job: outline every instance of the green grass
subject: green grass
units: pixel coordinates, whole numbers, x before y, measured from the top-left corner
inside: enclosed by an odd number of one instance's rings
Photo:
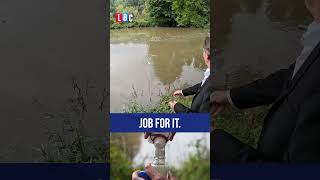
[[[42,144],[38,147],[32,148],[40,155],[40,159],[37,161],[44,162],[83,163],[105,163],[108,155],[108,149],[107,136],[103,137],[95,137],[86,135],[83,122],[84,118],[87,113],[87,105],[89,88],[87,84],[81,86],[81,84],[74,78],[72,82],[73,91],[72,95],[67,101],[65,106],[61,112],[56,112],[50,109],[46,106],[38,101],[36,101],[32,104],[40,108],[43,113],[41,116],[45,135],[48,137],[47,142]]]
[[[234,136],[243,142],[254,147],[258,146],[257,145],[258,139],[260,135],[261,130],[264,118],[269,108],[270,107],[262,106],[264,107],[260,107],[243,111],[238,112],[236,111],[227,110],[220,115],[215,118],[212,122],[212,127],[214,123],[216,127],[216,128],[225,130],[227,132]]]
[[[201,140],[198,140],[193,144],[188,145],[196,148],[196,153],[189,156],[182,166],[182,168],[178,170],[176,170],[173,168],[171,168],[171,171],[177,179],[189,180],[206,179],[210,179],[210,151],[201,144]]]
[[[124,111],[128,113],[173,113],[169,106],[169,102],[175,100],[180,103],[188,107],[191,107],[192,97],[173,97],[172,93],[174,92],[169,92],[169,91],[162,94],[160,95],[160,99],[158,103],[154,104],[144,105],[139,104],[135,98],[133,98],[127,106]]]

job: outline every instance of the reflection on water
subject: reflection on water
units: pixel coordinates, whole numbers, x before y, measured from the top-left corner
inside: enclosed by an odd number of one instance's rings
[[[206,148],[210,151],[210,134],[208,133],[177,133],[173,141],[167,143],[166,148],[166,161],[167,165],[176,167],[177,168],[181,167],[181,166],[186,159],[192,154],[196,153],[197,148],[196,150],[195,144],[197,140],[201,140],[201,146]],[[151,163],[153,161],[154,151],[155,150],[154,145],[150,144],[148,141],[143,138],[143,134],[140,135],[141,143],[140,148],[138,152],[135,156],[133,160],[135,165],[139,165],[147,163]]]
[[[284,68],[295,61],[295,59],[300,52],[300,38],[303,31],[301,27],[303,27],[310,22],[310,16],[307,11],[302,0],[233,0],[214,1],[214,25],[213,33],[214,39],[214,48],[219,49],[221,53],[214,57],[215,81],[217,88],[223,88],[237,86],[251,81],[256,78],[263,77],[281,68]]]
[[[159,94],[164,88],[164,86],[169,84],[178,87],[187,84],[193,84],[201,81],[205,67],[202,57],[202,47],[204,39],[208,33],[209,30],[188,28],[185,29],[181,28],[134,28],[136,29],[112,30],[110,36],[110,68],[111,80],[110,84],[111,96],[111,112],[118,112],[123,110],[123,105],[128,104],[128,99],[132,98],[132,94],[135,90],[139,96],[138,100],[142,103],[148,103],[150,99],[155,100]]]

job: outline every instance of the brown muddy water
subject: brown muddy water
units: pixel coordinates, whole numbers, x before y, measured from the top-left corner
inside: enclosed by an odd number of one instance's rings
[[[203,73],[206,68],[202,58],[202,52],[203,42],[209,31],[204,29],[184,28],[132,28],[134,29],[111,30],[110,35],[110,78],[111,112],[121,112],[133,97],[133,93],[138,94],[137,101],[143,104],[149,104],[157,100],[159,96],[159,92],[163,91],[166,85],[170,85],[179,88],[186,84],[191,85],[200,82],[203,77]]]
[[[111,30],[110,35],[110,97],[110,104],[111,112],[122,112],[133,97],[133,93],[137,101],[143,105],[149,105],[157,101],[160,93],[165,91],[165,87],[169,85],[173,87],[180,88],[183,86],[195,84],[202,80],[204,71],[206,68],[202,56],[203,41],[208,34],[209,30],[190,28],[161,28],[139,28],[116,30]],[[167,164],[179,168],[182,163],[192,154],[196,152],[194,145],[200,138],[204,148],[209,149],[209,133],[177,133],[173,142],[169,142],[166,148]],[[154,154],[154,146],[144,139],[142,133],[137,133],[137,135],[129,137],[128,141],[140,142],[135,147],[133,152],[132,159],[135,165],[140,165],[148,162],[152,162]]]

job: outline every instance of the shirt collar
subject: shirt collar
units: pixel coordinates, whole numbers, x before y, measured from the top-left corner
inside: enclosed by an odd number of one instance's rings
[[[210,76],[210,68],[207,68],[205,72],[204,73],[205,78],[206,77]]]
[[[316,46],[317,44],[320,40],[320,23],[314,21],[308,26],[307,30],[303,35],[301,41],[302,39],[302,44],[305,46]]]

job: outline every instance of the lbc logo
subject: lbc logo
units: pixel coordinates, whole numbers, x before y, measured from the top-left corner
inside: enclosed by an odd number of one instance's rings
[[[116,13],[116,22],[121,23],[125,23],[132,22],[133,20],[133,15],[128,13]]]

